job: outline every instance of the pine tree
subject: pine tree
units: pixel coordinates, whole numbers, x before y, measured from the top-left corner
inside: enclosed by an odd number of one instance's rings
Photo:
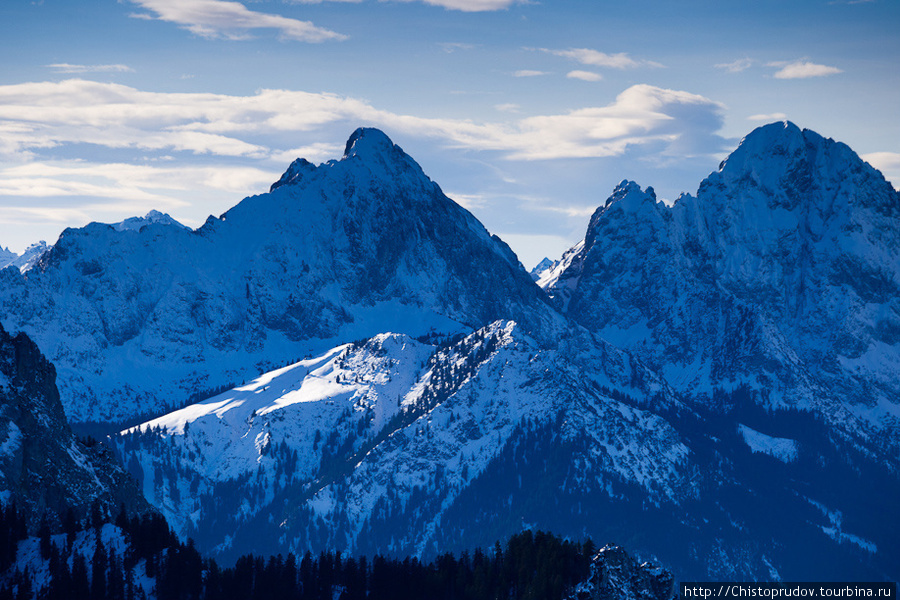
[[[105,600],[107,591],[107,567],[108,563],[106,551],[99,534],[99,529],[97,529],[96,546],[92,561],[91,577],[90,596],[91,600]]]

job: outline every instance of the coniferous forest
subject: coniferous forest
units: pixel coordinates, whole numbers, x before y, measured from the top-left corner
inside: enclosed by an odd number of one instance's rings
[[[548,600],[565,598],[578,583],[587,579],[595,547],[592,541],[577,543],[543,532],[524,531],[486,551],[481,549],[455,555],[447,552],[426,563],[415,558],[396,559],[378,555],[369,558],[345,556],[338,552],[267,557],[244,555],[231,567],[220,567],[214,560],[203,558],[190,541],[182,544],[159,514],[128,517],[122,511],[112,527],[96,514],[81,522],[68,515],[61,534],[51,535],[49,527],[43,525],[37,536],[40,555],[47,568],[45,578],[19,571],[0,589],[0,600],[141,600],[151,595],[160,600],[335,600],[476,600],[502,598],[513,600]],[[14,565],[16,550],[29,538],[25,520],[11,504],[0,513],[0,573]],[[93,536],[93,554],[89,558],[75,550],[76,540],[86,536]],[[123,552],[116,552],[117,544],[104,542],[104,532],[114,531],[125,543]],[[34,580],[47,581],[42,588]]]

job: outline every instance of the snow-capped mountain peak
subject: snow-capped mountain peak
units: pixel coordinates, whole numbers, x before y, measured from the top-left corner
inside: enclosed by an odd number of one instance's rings
[[[682,195],[671,209],[631,182],[623,182],[593,215],[580,256],[547,287],[560,309],[613,343],[638,353],[645,361],[670,372],[669,383],[692,394],[709,396],[726,379],[757,390],[772,405],[819,406],[833,424],[856,431],[857,421],[839,408],[849,406],[877,429],[893,426],[900,383],[895,370],[900,358],[896,301],[900,288],[900,228],[900,197],[881,175],[845,145],[786,121],[762,126],[746,136],[736,150],[699,187],[697,196]]]
[[[395,153],[402,153],[402,150],[392,142],[390,138],[380,130],[375,128],[364,128],[362,127],[355,130],[346,143],[343,159],[349,159],[355,157],[360,157],[368,160],[374,156],[388,156]]]
[[[537,281],[541,279],[543,273],[549,269],[554,265],[554,261],[547,257],[544,257],[530,272],[533,280]]]
[[[287,185],[293,185],[301,182],[305,174],[312,173],[316,170],[316,165],[304,158],[298,158],[290,164],[288,168],[277,182],[273,183],[270,188],[270,193],[281,187]]]
[[[628,180],[622,180],[616,187],[611,195],[604,204],[604,208],[608,208],[615,204],[619,204],[624,210],[631,210],[648,200],[657,201],[656,195],[652,187],[642,190],[636,182]]]
[[[181,404],[195,391],[198,377],[209,390],[253,376],[264,367],[387,330],[418,336],[433,330],[447,334],[507,317],[530,329],[561,321],[507,245],[486,230],[473,215],[444,195],[415,161],[376,129],[358,129],[349,139],[346,157],[316,166],[302,158],[294,161],[270,192],[246,198],[218,218],[212,217],[196,232],[165,224],[166,216],[158,214],[124,222],[117,228],[97,223],[64,232],[39,275],[17,279],[8,274],[9,283],[0,289],[0,300],[8,309],[4,323],[30,332],[60,366],[63,402],[73,420],[119,420],[169,407],[152,405],[165,401]],[[129,401],[94,402],[85,400],[107,394]],[[74,293],[78,301],[56,302],[51,298]]]
[[[150,225],[154,225],[173,226],[182,229],[190,229],[166,213],[155,210],[151,210],[143,217],[131,217],[117,223],[111,225],[117,231],[138,231],[144,227]]]
[[[0,270],[12,266],[17,267],[22,274],[31,269],[50,248],[45,241],[41,240],[32,244],[20,255],[7,249],[0,247]]]

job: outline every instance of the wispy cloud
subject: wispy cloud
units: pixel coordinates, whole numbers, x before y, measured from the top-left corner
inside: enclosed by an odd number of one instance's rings
[[[806,60],[799,60],[790,62],[782,61],[770,62],[765,66],[780,68],[773,76],[779,79],[802,79],[826,76],[844,72],[838,68],[810,62]]]
[[[521,112],[521,107],[519,104],[511,103],[504,103],[502,104],[498,104],[494,106],[495,109],[502,112],[512,113],[516,113]]]
[[[621,69],[625,69],[641,67],[661,67],[661,64],[652,61],[636,60],[632,58],[626,53],[609,54],[592,49],[584,48],[572,48],[565,50],[558,50],[542,48],[541,50],[550,54],[574,60],[584,65],[599,67],[603,67]]]
[[[448,53],[452,53],[461,50],[471,50],[479,47],[475,44],[456,42],[443,42],[438,44],[444,51]]]
[[[468,194],[453,192],[448,192],[447,195],[463,207],[470,211],[474,211],[482,208],[487,204],[487,200],[483,195],[477,194]]]
[[[407,2],[416,1],[421,1],[426,4],[441,7],[452,10],[457,10],[465,12],[481,12],[503,10],[521,2],[521,0],[398,0]]]
[[[544,71],[536,70],[518,70],[513,73],[513,76],[518,77],[532,77],[548,75],[549,73]]]
[[[238,40],[251,38],[250,32],[259,29],[275,29],[282,38],[307,42],[318,42],[347,39],[344,35],[318,27],[311,23],[278,15],[253,11],[239,2],[220,0],[131,0],[154,14],[143,13],[132,15],[137,18],[156,19],[176,24],[201,37]]]
[[[871,165],[882,172],[886,179],[894,184],[894,188],[900,190],[900,153],[886,152],[876,152],[862,155],[862,158]]]
[[[787,119],[787,114],[778,112],[780,113],[761,114],[757,114],[747,117],[748,120],[755,121],[763,121],[767,122],[782,121]]]
[[[716,133],[722,126],[723,105],[699,95],[642,84],[631,87],[619,94],[614,102],[606,106],[581,108],[564,114],[530,117],[521,120],[517,125],[517,131],[506,134],[495,140],[485,140],[486,144],[493,141],[498,149],[507,149],[509,158],[528,160],[566,158],[619,156],[632,148],[654,146],[652,153],[667,154],[683,157],[720,151],[723,141]]]
[[[355,4],[361,3],[366,0],[284,0],[291,4],[321,4],[325,2],[350,3]]]
[[[750,58],[741,58],[729,63],[714,64],[715,68],[723,69],[731,73],[736,73],[744,71],[754,65],[756,61]]]
[[[271,156],[272,160],[280,163],[287,164],[299,157],[303,157],[311,162],[316,163],[324,162],[332,158],[339,156],[343,149],[343,145],[327,142],[317,142],[305,146],[292,148],[287,150],[274,152]]]
[[[179,152],[195,155],[242,157],[251,161],[280,160],[297,146],[280,146],[286,140],[296,141],[300,133],[309,141],[306,147],[319,151],[333,147],[334,139],[316,139],[323,127],[342,124],[349,128],[368,123],[415,136],[439,138],[451,146],[502,152],[507,158],[525,160],[621,155],[630,146],[652,143],[669,147],[689,142],[690,152],[701,151],[700,139],[712,140],[722,123],[722,105],[699,95],[640,84],[624,90],[611,105],[583,108],[563,114],[526,117],[514,123],[477,123],[467,120],[424,118],[381,110],[362,100],[337,95],[286,90],[261,90],[249,97],[214,94],[145,92],[125,85],[75,80],[0,86],[0,154],[26,161],[60,146],[85,143],[116,149],[131,149],[152,154]]]
[[[74,74],[96,73],[133,72],[134,70],[126,65],[120,64],[88,65],[83,65],[64,63],[47,64],[47,68],[54,69],[57,73]]]
[[[203,201],[223,194],[247,195],[257,192],[277,178],[277,172],[251,167],[236,167],[232,165],[202,166],[166,166],[113,163],[98,164],[79,161],[31,162],[0,169],[0,197],[3,203],[0,219],[1,225],[45,228],[50,239],[53,232],[68,226],[80,226],[89,221],[113,222],[154,209],[175,213],[187,211],[194,214],[193,220],[180,216],[185,224],[198,225],[205,215]]]
[[[598,73],[580,70],[574,70],[567,73],[566,77],[568,78],[577,79],[590,82],[594,82],[602,80],[602,75]]]
[[[179,166],[169,167],[115,163],[95,164],[77,161],[54,161],[50,162],[36,162],[4,168],[0,172],[0,196],[39,197],[77,196],[142,202],[151,201],[158,202],[160,207],[177,207],[186,205],[186,201],[161,193],[165,191],[182,192],[199,186],[226,191],[241,191],[249,193],[272,181],[276,173],[252,167]]]
[[[500,116],[494,121],[427,118],[380,109],[365,101],[340,95],[283,90],[260,90],[250,95],[148,92],[120,84],[73,80],[0,86],[0,222],[43,225],[42,238],[55,236],[49,219],[61,226],[80,226],[88,220],[114,221],[155,208],[169,212],[187,224],[200,224],[209,212],[217,214],[234,203],[235,198],[265,189],[294,157],[303,156],[317,162],[339,157],[344,136],[361,124],[383,128],[389,135],[426,140],[448,149],[456,148],[512,161],[527,161],[628,156],[637,160],[678,161],[722,151],[723,106],[703,96],[645,85],[632,86],[607,105],[585,107],[564,113],[522,117]],[[60,160],[85,144],[101,150],[77,160]],[[117,162],[102,162],[103,148],[116,150]],[[479,199],[473,195],[462,200],[475,207]],[[498,107],[513,114],[517,107],[507,104]],[[24,246],[31,240],[6,239]]]

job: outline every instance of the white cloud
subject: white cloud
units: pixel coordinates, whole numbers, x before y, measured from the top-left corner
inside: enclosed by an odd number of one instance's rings
[[[45,219],[52,214],[61,226],[81,226],[88,220],[114,221],[158,208],[187,224],[200,224],[208,213],[218,214],[233,204],[238,196],[262,191],[277,178],[291,160],[300,156],[318,162],[339,156],[345,138],[357,125],[378,126],[391,136],[427,140],[439,146],[484,153],[485,164],[491,164],[492,156],[513,161],[524,161],[625,156],[637,161],[681,161],[693,156],[721,152],[722,105],[700,95],[637,84],[625,90],[609,105],[584,107],[565,113],[512,118],[507,114],[495,121],[425,118],[383,110],[357,98],[286,90],[262,90],[247,96],[200,93],[154,93],[119,84],[77,80],[0,86],[0,220],[30,223],[28,228],[5,228],[3,243],[24,247],[36,238],[52,239],[59,231]],[[101,161],[111,148],[119,158],[113,164]],[[470,195],[461,200],[475,207],[479,198]],[[80,160],[60,161],[61,156],[81,156]],[[514,105],[499,105],[506,111],[518,110]]]
[[[295,159],[302,157],[313,163],[318,163],[325,162],[331,159],[340,158],[344,149],[342,145],[324,142],[319,142],[305,146],[291,149],[281,152],[273,153],[271,157],[273,161],[288,164]]]
[[[688,155],[718,151],[721,141],[715,134],[721,127],[723,106],[703,96],[641,84],[630,87],[621,93],[611,105],[583,108],[565,114],[530,117],[520,120],[515,131],[491,140],[498,148],[508,150],[510,158],[527,160],[587,157],[605,157],[623,155],[630,147],[652,144],[659,145],[660,152]]]
[[[573,70],[566,74],[567,78],[577,79],[590,82],[594,82],[602,80],[602,75],[594,72],[585,71],[581,70]]]
[[[330,151],[336,141],[320,139],[322,127],[343,124],[349,129],[360,124],[373,124],[419,137],[439,138],[454,146],[503,152],[512,158],[525,160],[615,155],[623,153],[628,146],[661,141],[668,143],[698,135],[711,135],[721,127],[721,105],[699,95],[638,84],[625,90],[608,106],[583,108],[559,115],[531,116],[512,124],[480,123],[464,120],[423,118],[384,111],[358,99],[329,94],[281,90],[261,90],[249,97],[204,93],[149,93],[125,85],[76,80],[0,86],[0,153],[21,159],[65,145],[88,144],[117,149],[133,149],[144,153],[183,152],[191,154],[273,161],[296,148],[297,135],[303,134],[314,154]]]
[[[755,60],[748,58],[742,58],[729,63],[715,64],[715,68],[723,69],[729,72],[734,73],[741,72],[749,68],[755,64]]]
[[[54,240],[64,227],[80,227],[90,221],[116,222],[128,217],[145,214],[152,209],[170,213],[186,225],[196,226],[201,224],[209,212],[219,213],[239,197],[259,192],[277,179],[278,173],[257,168],[228,165],[204,166],[163,166],[114,163],[104,164],[76,161],[31,162],[29,164],[0,168],[0,223],[3,227],[4,243],[23,248],[37,239]]]
[[[632,59],[629,55],[625,53],[607,54],[593,49],[583,48],[573,48],[565,50],[561,50],[541,49],[545,52],[558,56],[574,60],[584,65],[622,69],[635,68],[643,66],[648,66],[659,67],[663,65],[650,61],[640,61]]]
[[[522,3],[528,0],[394,0],[401,2],[412,2],[419,1],[425,4],[441,7],[452,10],[457,10],[465,12],[480,12],[502,10],[509,8],[513,5],[518,3]],[[326,1],[337,2],[358,3],[364,0],[287,0],[295,4],[319,4]]]
[[[518,70],[512,74],[516,77],[532,77],[541,76],[549,74],[549,73],[543,71],[535,70]]]
[[[220,0],[133,0],[131,1],[154,13],[156,17],[146,14],[132,15],[138,18],[151,18],[174,23],[201,37],[238,40],[250,37],[249,31],[260,29],[276,29],[282,38],[308,42],[318,42],[347,39],[344,35],[318,27],[311,23],[278,15],[258,12],[250,10],[240,2]]]
[[[331,95],[279,90],[263,90],[252,96],[231,96],[203,93],[165,93],[145,92],[123,85],[74,79],[55,83],[30,83],[0,87],[0,153],[19,154],[66,144],[84,143],[120,149],[127,148],[151,151],[170,150],[202,154],[264,158],[270,154],[269,148],[245,139],[245,134],[271,134],[278,131],[305,131],[325,123],[372,111],[362,102]]]
[[[900,153],[886,152],[876,152],[862,155],[862,158],[871,165],[883,173],[886,179],[892,183],[896,189],[900,190]]]
[[[767,63],[768,67],[781,67],[774,75],[775,78],[782,79],[801,79],[826,76],[844,72],[838,68],[814,63],[804,60],[797,60],[799,61],[787,62],[782,61]]]
[[[420,0],[425,4],[466,12],[480,12],[501,10],[506,9],[522,0]],[[404,2],[417,1],[415,0],[399,0]]]
[[[57,73],[76,74],[93,73],[126,72],[133,72],[133,69],[126,65],[118,64],[94,65],[83,65],[63,63],[45,65],[49,68],[54,69]]]
[[[521,112],[521,106],[517,104],[513,103],[506,103],[500,104],[494,106],[495,109],[501,112],[516,113]]]
[[[787,114],[778,112],[780,113],[762,114],[757,114],[747,117],[748,120],[755,121],[762,121],[769,122],[782,121],[787,119]]]
[[[438,44],[444,51],[448,53],[452,53],[458,50],[471,50],[477,48],[478,46],[474,44],[457,42],[443,42]]]
[[[160,207],[181,207],[188,203],[162,192],[184,192],[200,186],[213,189],[238,193],[250,193],[277,179],[277,173],[251,167],[219,166],[185,166],[163,167],[117,163],[98,164],[75,161],[34,162],[0,169],[0,196],[37,197],[84,196],[120,200],[161,202]]]
[[[487,200],[483,195],[477,194],[467,194],[451,192],[447,192],[447,196],[471,212],[476,211],[482,208],[487,204]]]

